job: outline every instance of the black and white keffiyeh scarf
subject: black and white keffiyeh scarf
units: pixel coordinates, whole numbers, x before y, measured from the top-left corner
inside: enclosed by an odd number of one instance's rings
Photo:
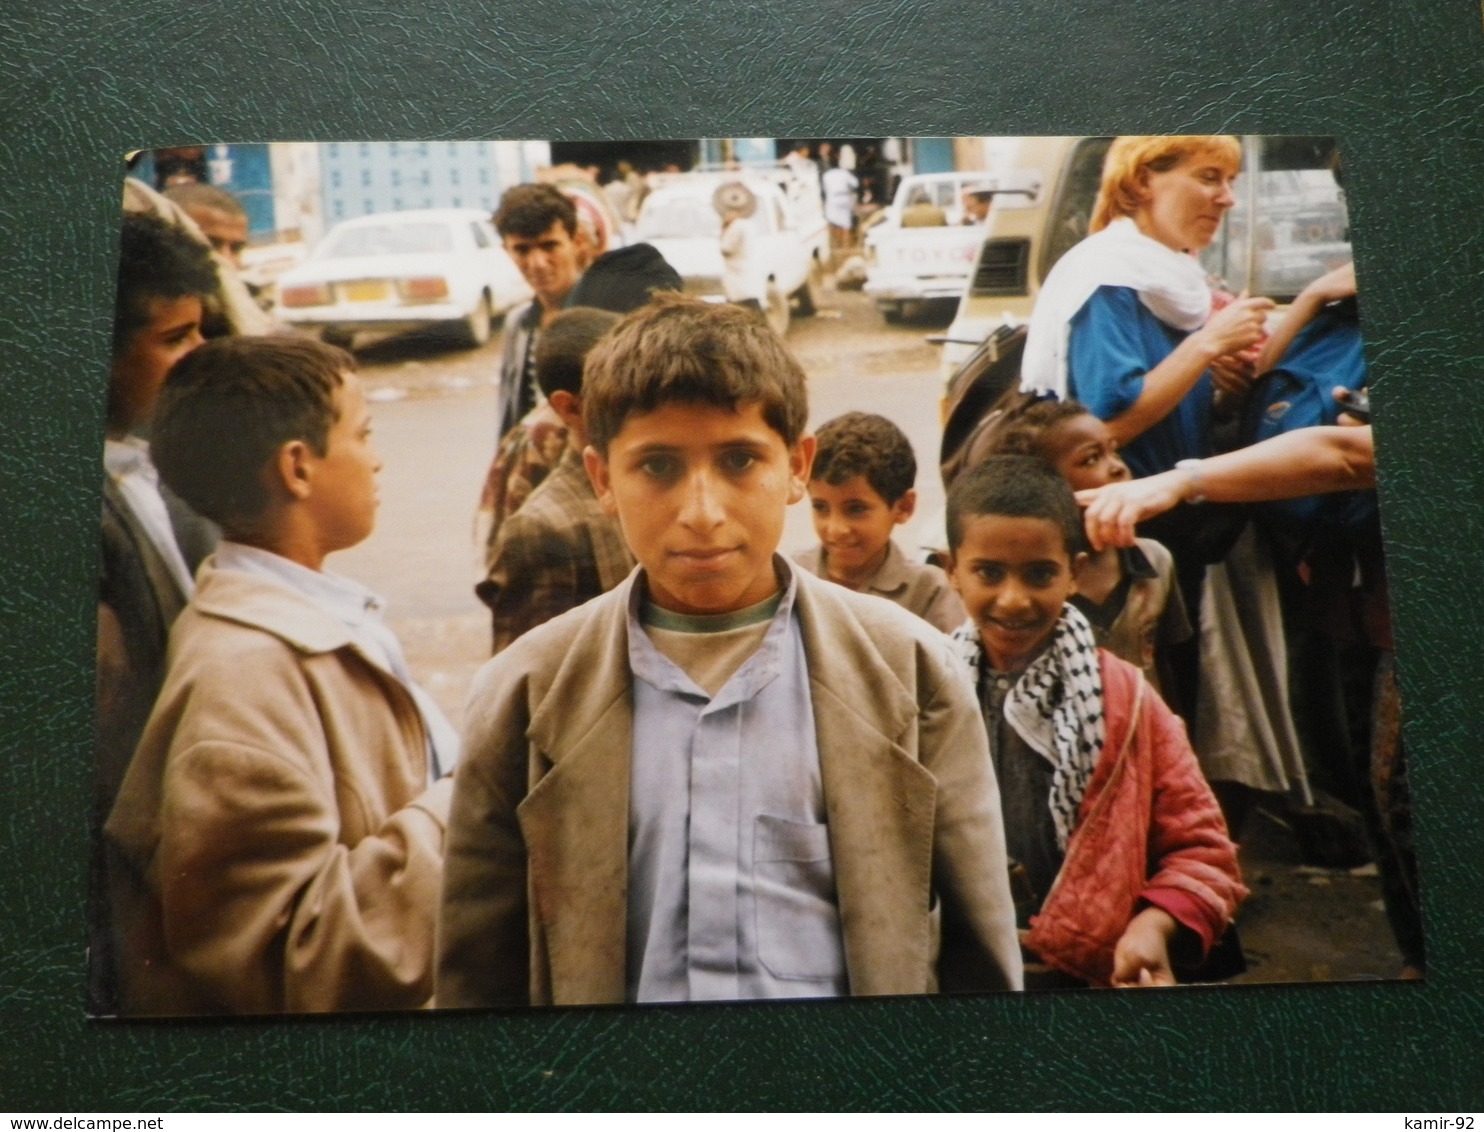
[[[1092,628],[1082,613],[1070,605],[1064,605],[1050,644],[1024,672],[1004,700],[1005,720],[1054,767],[1049,802],[1059,847],[1064,853],[1077,819],[1078,810],[1104,746],[1106,734],[1101,674]],[[975,623],[969,619],[950,635],[957,651],[972,671],[981,699],[992,672]]]

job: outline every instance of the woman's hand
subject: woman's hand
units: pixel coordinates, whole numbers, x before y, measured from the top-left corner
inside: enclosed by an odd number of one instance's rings
[[[1089,541],[1098,552],[1108,546],[1129,547],[1135,544],[1135,529],[1138,523],[1167,511],[1183,501],[1187,490],[1191,485],[1191,476],[1183,470],[1173,470],[1145,478],[1125,481],[1076,492],[1076,501],[1085,509],[1084,522]]]
[[[1208,368],[1217,391],[1229,398],[1240,400],[1246,396],[1256,379],[1255,356],[1251,349],[1239,354],[1223,355],[1212,360]]]
[[[1147,907],[1132,918],[1115,947],[1111,985],[1116,988],[1176,985],[1176,980],[1169,960],[1169,942],[1179,927],[1178,922],[1167,912],[1157,907]]]
[[[1210,352],[1211,359],[1239,353],[1259,343],[1265,337],[1267,317],[1275,307],[1273,301],[1265,297],[1242,296],[1212,314],[1205,324],[1195,333]]]

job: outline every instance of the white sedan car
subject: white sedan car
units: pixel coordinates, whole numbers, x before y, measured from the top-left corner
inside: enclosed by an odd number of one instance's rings
[[[279,278],[277,316],[291,325],[318,332],[327,343],[349,347],[358,331],[398,332],[429,327],[448,327],[465,346],[480,346],[489,340],[493,315],[531,297],[531,291],[504,250],[486,212],[476,209],[436,209],[373,214],[342,222],[329,231],[309,258]]]

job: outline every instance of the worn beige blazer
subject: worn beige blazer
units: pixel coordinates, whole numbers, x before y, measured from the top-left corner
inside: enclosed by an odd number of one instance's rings
[[[589,1004],[624,1002],[630,765],[635,747],[625,613],[638,570],[622,586],[524,636],[480,670],[470,695],[464,759],[458,772],[447,843],[436,996],[440,1008],[508,1004]],[[884,599],[855,594],[799,570],[797,604],[809,670],[827,818],[851,994],[874,995],[1019,988],[1021,973],[998,798],[982,718],[971,686],[940,632]]]

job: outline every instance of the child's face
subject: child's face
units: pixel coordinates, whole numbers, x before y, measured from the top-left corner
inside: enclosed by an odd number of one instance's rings
[[[893,504],[888,504],[863,475],[858,474],[837,485],[821,479],[810,480],[808,488],[815,531],[825,551],[826,565],[832,576],[847,577],[875,565],[885,553],[893,528],[909,519],[915,508],[915,492],[909,491]]]
[[[161,387],[174,364],[202,343],[200,328],[203,312],[202,299],[195,294],[176,298],[152,297],[146,302],[147,321],[130,336],[112,360],[109,399],[110,425],[125,431],[150,418]]]
[[[382,463],[371,442],[371,420],[364,392],[356,374],[347,371],[334,397],[338,416],[329,431],[325,457],[314,460],[310,495],[308,501],[321,548],[325,554],[355,546],[368,537],[374,528],[378,499],[376,479]]]
[[[779,588],[772,561],[782,534],[786,507],[803,496],[814,449],[814,438],[806,436],[791,448],[764,418],[760,403],[746,404],[734,412],[708,405],[668,403],[649,413],[630,415],[610,443],[606,460],[590,447],[585,454],[587,469],[605,513],[618,517],[631,550],[646,572],[650,598],[663,609],[685,614],[713,614],[737,611],[767,599]]]
[[[1095,488],[1130,478],[1129,468],[1118,454],[1116,442],[1105,422],[1090,414],[1081,414],[1056,423],[1043,434],[1042,447],[1047,459],[1075,491]]]
[[[1050,639],[1065,602],[1076,590],[1074,571],[1082,562],[1070,559],[1061,527],[1049,519],[979,514],[965,520],[962,543],[952,553],[951,580],[976,626],[992,667],[1000,671],[1018,671],[1037,656]]]

